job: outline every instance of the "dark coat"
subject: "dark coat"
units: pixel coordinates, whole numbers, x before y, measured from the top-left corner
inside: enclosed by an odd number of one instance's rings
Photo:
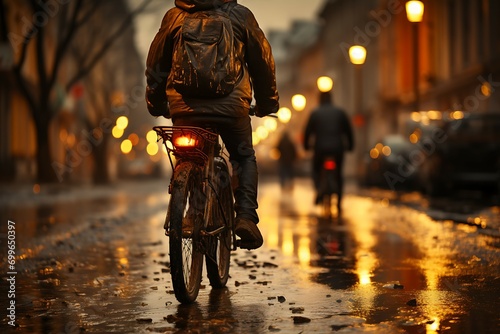
[[[275,73],[275,66],[270,45],[251,11],[235,1],[221,0],[204,1],[200,0],[175,0],[176,7],[169,10],[164,17],[159,31],[152,42],[148,55],[146,75],[147,81],[146,99],[150,113],[156,116],[163,115],[169,110],[172,117],[179,116],[201,114],[211,114],[235,117],[248,115],[251,101],[253,88],[257,107],[262,115],[276,112],[279,107]],[[186,15],[190,12],[220,7],[227,12],[228,6],[234,6],[230,11],[230,18],[232,23],[235,38],[234,43],[237,55],[236,60],[240,68],[240,74],[235,88],[228,96],[212,99],[202,99],[184,98],[173,88],[171,73],[173,50],[179,38],[180,29]]]
[[[307,151],[310,147],[311,138],[314,137],[314,150],[316,154],[333,154],[338,153],[342,154],[345,150],[350,151],[353,149],[354,143],[352,128],[344,110],[340,109],[329,103],[326,103],[313,110],[311,114],[305,130],[304,139],[304,147]]]

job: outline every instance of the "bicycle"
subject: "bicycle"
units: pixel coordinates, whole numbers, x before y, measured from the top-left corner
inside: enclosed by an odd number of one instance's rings
[[[340,215],[340,203],[341,201],[339,185],[337,179],[337,173],[339,173],[336,159],[332,156],[326,156],[323,161],[320,177],[320,186],[317,190],[317,196],[319,201],[322,205],[323,209],[323,213],[326,218],[331,218],[332,214],[331,209],[332,196],[337,194],[337,207],[339,217]]]
[[[206,264],[208,278],[213,288],[224,288],[229,277],[230,253],[237,248],[237,241],[233,230],[234,212],[230,170],[223,156],[223,148],[219,143],[219,134],[215,129],[189,126],[155,126],[154,129],[166,147],[173,172],[169,186],[170,200],[165,225],[165,234],[169,237],[170,259],[170,269],[175,297],[181,303],[193,303],[198,295],[202,278],[203,256]],[[172,154],[176,160],[174,165]]]

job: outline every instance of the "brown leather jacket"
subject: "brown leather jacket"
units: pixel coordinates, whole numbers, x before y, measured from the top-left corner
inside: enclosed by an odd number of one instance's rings
[[[146,76],[147,80],[146,99],[151,115],[171,117],[200,114],[211,114],[235,117],[248,115],[251,101],[253,88],[259,116],[276,112],[279,107],[275,73],[275,66],[270,45],[251,11],[234,0],[175,0],[175,7],[169,10],[164,17],[161,26],[152,43],[148,54]],[[230,17],[233,27],[235,39],[234,44],[241,68],[239,80],[234,90],[228,96],[212,99],[202,99],[184,98],[173,88],[171,75],[173,49],[176,44],[183,21],[187,13],[217,7],[227,10],[227,6],[234,6],[230,11]]]

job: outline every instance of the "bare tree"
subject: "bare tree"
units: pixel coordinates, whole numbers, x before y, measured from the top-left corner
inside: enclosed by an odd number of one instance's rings
[[[97,35],[93,36],[93,42],[87,47],[85,59],[79,65],[71,75],[61,78],[60,73],[62,67],[70,53],[71,47],[85,28],[92,24],[91,21],[104,4],[110,0],[76,0],[66,1],[62,4],[56,0],[37,0],[11,1],[4,5],[5,0],[1,0],[0,21],[7,22],[9,6],[18,6],[21,2],[28,5],[32,14],[22,18],[20,24],[24,24],[26,29],[21,29],[21,35],[10,34],[9,38],[17,54],[16,62],[12,71],[17,81],[20,90],[28,105],[35,124],[37,147],[36,157],[37,169],[37,181],[42,182],[56,181],[56,175],[52,166],[51,149],[49,143],[49,125],[56,115],[58,111],[51,102],[51,96],[57,83],[64,85],[67,92],[78,82],[88,76],[99,62],[111,49],[117,38],[126,31],[126,27],[132,24],[133,18],[147,7],[152,0],[143,0],[138,7],[130,11],[112,31],[102,31]],[[34,52],[36,57],[36,80],[31,80],[23,69],[26,64],[26,60],[28,52]],[[114,4],[125,6],[125,2],[113,0]]]

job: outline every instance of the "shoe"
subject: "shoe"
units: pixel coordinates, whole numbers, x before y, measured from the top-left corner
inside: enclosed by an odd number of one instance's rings
[[[263,238],[256,224],[249,220],[244,218],[236,218],[235,225],[235,234],[241,238],[239,247],[244,248],[249,250],[258,248],[262,246],[263,242]]]
[[[193,232],[194,226],[194,217],[192,216],[187,216],[189,217],[185,217],[182,222],[182,236],[183,238],[187,238],[191,237]]]

